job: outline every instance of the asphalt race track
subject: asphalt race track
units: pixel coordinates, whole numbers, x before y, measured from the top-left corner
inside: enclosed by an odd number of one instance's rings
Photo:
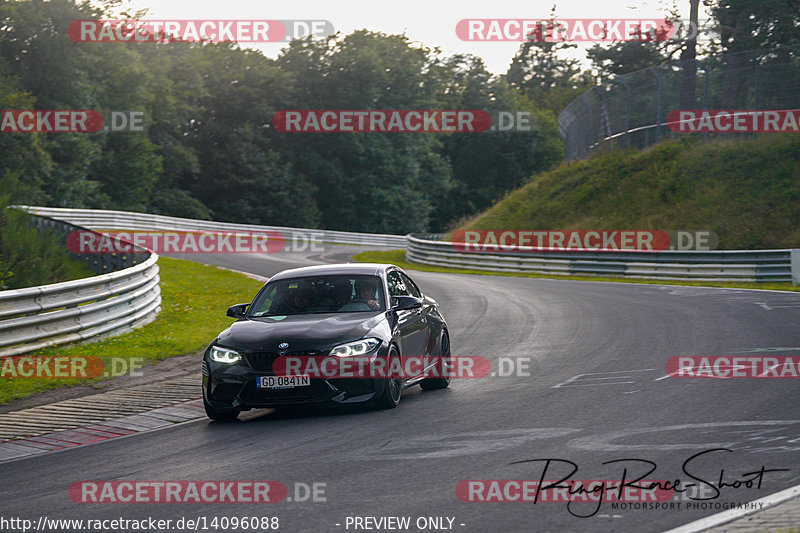
[[[0,464],[4,515],[32,518],[189,518],[221,516],[277,516],[281,531],[355,531],[348,517],[410,517],[412,532],[419,517],[448,517],[455,532],[662,531],[720,512],[724,508],[687,508],[688,498],[675,497],[675,509],[612,509],[612,504],[548,502],[460,502],[455,489],[462,480],[538,480],[546,463],[533,459],[562,459],[579,465],[573,480],[620,479],[627,465],[629,478],[644,469],[643,462],[601,464],[616,459],[647,459],[658,466],[648,479],[689,481],[681,466],[694,454],[714,448],[729,448],[732,452],[713,452],[692,461],[690,470],[701,479],[717,483],[721,472],[726,483],[752,478],[760,468],[790,470],[763,474],[761,489],[724,487],[708,504],[745,503],[800,483],[800,392],[795,379],[682,379],[669,377],[664,368],[669,357],[692,355],[800,355],[800,294],[740,290],[409,272],[411,276],[440,303],[450,326],[453,355],[486,356],[498,372],[501,358],[508,362],[529,361],[530,375],[493,376],[477,379],[455,379],[448,390],[421,392],[418,387],[407,390],[398,409],[387,411],[360,409],[290,412],[270,410],[246,412],[233,424],[198,421],[101,443]],[[83,480],[277,480],[287,486],[291,500],[272,504],[76,504],[67,495],[71,483]],[[342,260],[365,248],[334,246],[327,252],[310,256],[195,255],[189,258],[267,276],[289,267]],[[297,486],[324,484],[324,501],[295,501]],[[552,463],[545,479],[567,475],[566,463]],[[220,313],[235,302],[220,302]]]

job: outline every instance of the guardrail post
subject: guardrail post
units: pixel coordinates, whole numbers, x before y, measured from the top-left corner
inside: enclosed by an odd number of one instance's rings
[[[792,278],[792,282],[794,286],[800,285],[800,249],[792,249],[790,253],[791,272]]]

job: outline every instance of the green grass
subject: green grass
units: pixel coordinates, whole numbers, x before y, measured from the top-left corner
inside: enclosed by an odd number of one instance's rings
[[[217,334],[232,323],[233,319],[226,316],[226,309],[232,304],[250,302],[262,283],[233,272],[188,261],[159,257],[161,284],[162,310],[154,321],[127,333],[90,343],[53,347],[36,351],[26,355],[44,356],[98,357],[107,364],[114,358],[124,359],[129,368],[132,361],[153,361],[169,357],[195,353],[204,349]],[[93,379],[1,378],[0,383],[0,405],[49,389],[97,381],[102,378]]]
[[[361,262],[373,263],[389,263],[408,270],[457,274],[467,274],[550,279],[559,279],[583,281],[618,282],[648,284],[714,287],[793,291],[800,292],[800,286],[795,287],[788,283],[742,283],[730,282],[696,281],[655,280],[598,276],[578,276],[523,273],[461,269],[408,262],[405,258],[405,250],[389,250],[363,252],[353,256],[353,260]]]
[[[616,151],[598,154],[590,159],[563,164],[551,171],[533,176],[527,184],[509,194],[491,208],[458,228],[464,230],[583,230],[710,230],[718,235],[718,249],[800,248],[800,134],[766,134],[750,140],[728,140],[703,143],[696,138],[683,138],[662,143],[641,151]]]

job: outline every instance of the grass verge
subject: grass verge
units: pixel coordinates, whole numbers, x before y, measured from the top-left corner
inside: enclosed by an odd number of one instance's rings
[[[468,274],[531,278],[556,279],[583,281],[617,282],[647,284],[716,287],[791,291],[800,292],[800,286],[795,287],[790,283],[742,283],[732,282],[698,281],[655,280],[598,276],[579,276],[508,272],[461,269],[408,262],[405,258],[405,250],[374,251],[364,252],[354,255],[352,259],[359,262],[390,263],[407,270],[461,274]]]
[[[115,364],[117,370],[130,369],[132,364],[158,360],[173,356],[190,354],[203,350],[218,333],[232,323],[232,319],[226,316],[225,311],[232,304],[251,301],[262,283],[233,272],[184,260],[159,257],[162,310],[154,321],[124,334],[90,343],[58,346],[35,351],[26,355],[35,356],[97,357],[103,361],[106,372],[113,374]],[[82,379],[26,378],[7,378],[8,373],[4,371],[0,380],[0,405],[50,389],[80,384],[93,383],[106,378]]]

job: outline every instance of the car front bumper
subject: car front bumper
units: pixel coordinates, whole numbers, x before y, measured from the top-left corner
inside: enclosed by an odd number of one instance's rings
[[[258,379],[262,376],[274,376],[269,364],[253,365],[248,353],[239,363],[227,364],[211,361],[206,353],[203,358],[202,369],[203,395],[208,404],[217,408],[238,408],[242,409],[275,407],[285,405],[329,402],[345,404],[366,402],[381,394],[386,386],[386,380],[366,377],[362,378],[311,378],[309,386],[279,389],[261,389],[256,386]],[[383,350],[379,349],[378,358]]]

